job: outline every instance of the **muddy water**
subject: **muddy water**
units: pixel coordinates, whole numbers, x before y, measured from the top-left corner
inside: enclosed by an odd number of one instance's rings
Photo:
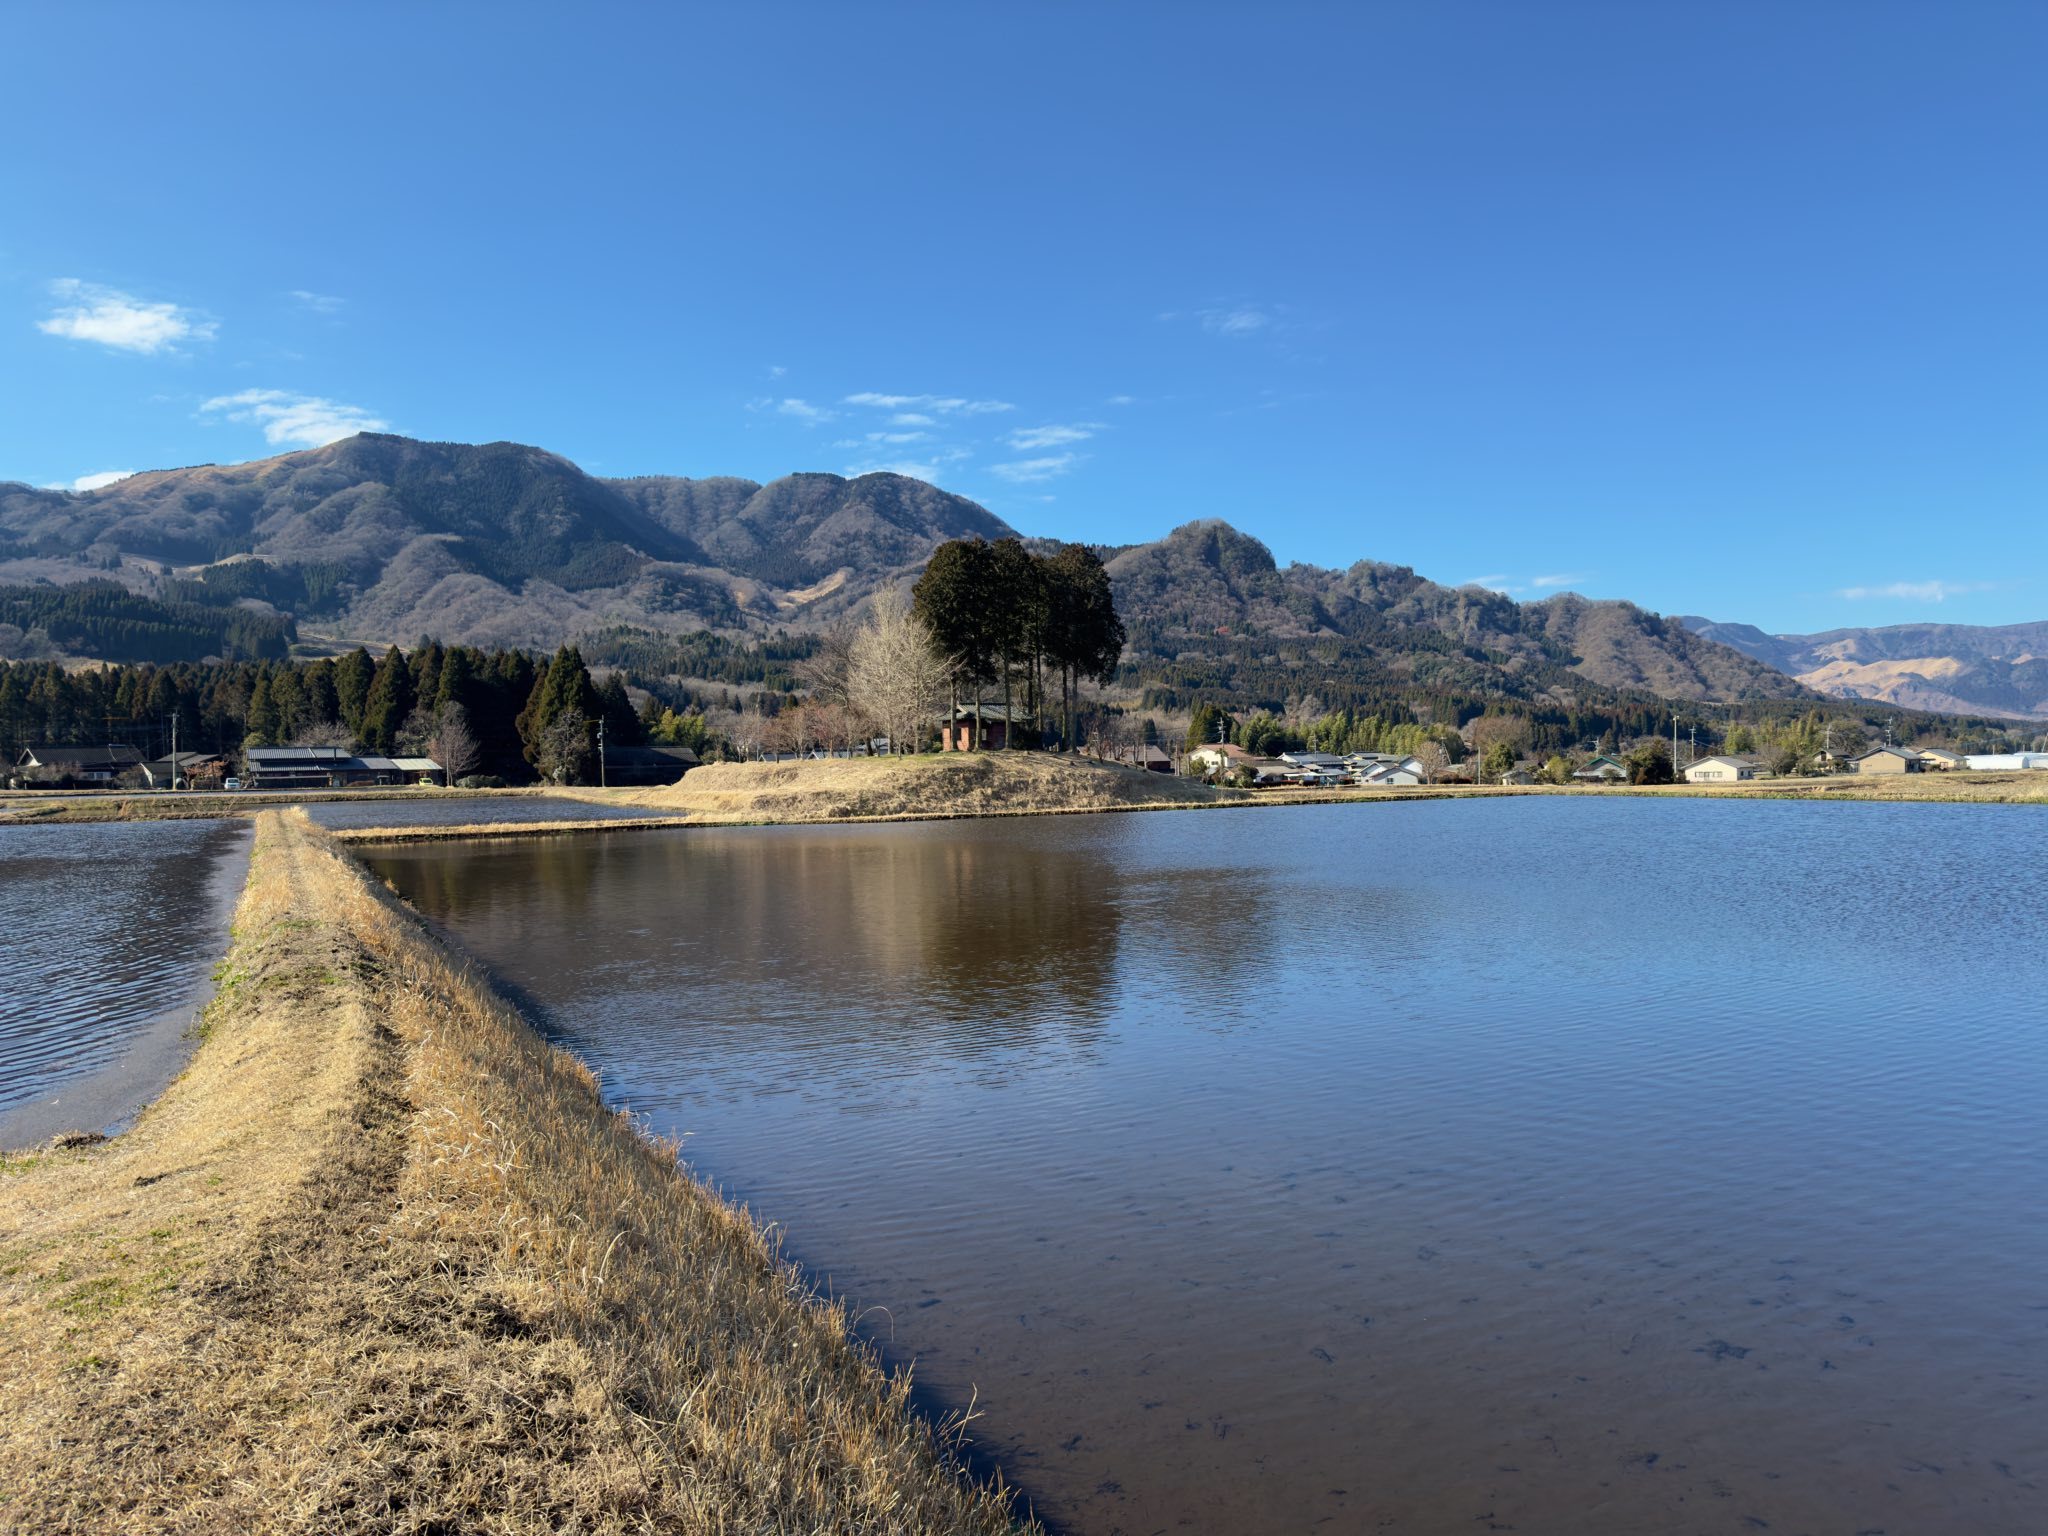
[[[66,826],[0,826],[0,1145],[19,1146],[68,1129],[109,1130],[162,1088],[185,1058],[187,1029],[209,992],[212,967],[227,950],[229,921],[247,864],[251,827],[244,821],[170,821]]]
[[[2048,937],[2039,897],[2048,815],[2011,808],[1530,799],[868,828],[697,831],[372,853],[375,865],[531,1001],[552,1031],[601,1069],[609,1094],[687,1141],[695,1166],[785,1230],[790,1251],[862,1310],[863,1326],[942,1408],[976,1402],[975,1434],[1047,1515],[1072,1532],[1888,1532],[2036,1536],[2048,1526]]]

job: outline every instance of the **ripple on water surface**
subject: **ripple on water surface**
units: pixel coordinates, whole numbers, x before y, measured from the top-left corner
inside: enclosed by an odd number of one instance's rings
[[[21,1105],[112,1064],[148,1024],[191,1009],[202,998],[213,966],[225,950],[235,874],[246,855],[250,829],[245,822],[166,821],[62,826],[0,826],[0,1112]]]
[[[2048,1527],[2047,948],[2030,879],[2048,860],[2048,817],[2027,808],[1528,799],[865,828],[734,830],[376,853],[377,866],[533,1003],[550,1030],[599,1069],[609,1094],[687,1141],[693,1163],[770,1221],[943,1407],[977,1402],[976,1434],[1071,1531],[1503,1530],[1595,1536],[1769,1530],[2040,1536]]]

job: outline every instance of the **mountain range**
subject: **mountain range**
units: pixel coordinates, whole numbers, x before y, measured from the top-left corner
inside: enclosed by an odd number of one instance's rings
[[[544,647],[613,627],[738,633],[825,628],[883,587],[908,583],[941,541],[1012,536],[1010,525],[972,501],[899,474],[792,474],[765,485],[741,478],[595,477],[546,450],[506,442],[467,446],[364,433],[327,446],[250,463],[149,471],[85,493],[0,484],[0,582],[113,580],[143,593],[180,581],[293,616],[305,637],[406,644],[424,634],[472,644]],[[1927,639],[1867,656],[1858,637],[1895,631],[1778,638],[1744,626],[1662,618],[1632,604],[1563,594],[1529,605],[1477,587],[1443,587],[1406,568],[1364,561],[1343,570],[1278,564],[1260,541],[1215,521],[1188,524],[1153,542],[1103,550],[1141,672],[1197,679],[1221,666],[1313,669],[1338,655],[1396,687],[1570,700],[1582,688],[1700,700],[1740,700],[1842,690],[1921,707],[2018,713],[2048,696],[2040,675],[2048,625],[2020,626],[1996,649],[1974,646],[1963,626],[1911,626]],[[1920,669],[1881,686],[1867,669],[1897,656]],[[1929,669],[1935,654],[1960,659],[1947,673]]]
[[[1922,623],[1806,634],[1769,634],[1751,625],[1684,616],[1675,620],[1700,636],[1735,649],[1825,694],[1882,701],[1917,710],[2048,719],[2048,622],[1985,626]]]

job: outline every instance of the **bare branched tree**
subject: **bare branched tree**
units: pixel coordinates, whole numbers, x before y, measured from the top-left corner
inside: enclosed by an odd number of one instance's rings
[[[869,621],[854,637],[849,650],[848,689],[853,711],[880,726],[896,752],[916,750],[927,723],[947,695],[947,669],[927,625],[914,615],[900,594],[886,590],[876,596]]]
[[[474,774],[481,760],[481,746],[469,723],[467,711],[458,703],[451,701],[441,706],[437,714],[434,732],[427,742],[427,754],[442,767],[446,784],[453,786],[459,779]]]

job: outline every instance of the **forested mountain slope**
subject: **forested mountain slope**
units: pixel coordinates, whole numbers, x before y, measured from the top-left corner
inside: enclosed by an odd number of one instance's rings
[[[594,478],[563,457],[521,444],[460,445],[369,434],[264,461],[148,472],[84,494],[0,484],[0,582],[111,580],[163,601],[224,605],[306,632],[352,641],[409,643],[425,634],[461,644],[545,647],[591,632],[814,629],[833,622],[885,585],[907,582],[940,543],[960,537],[1003,538],[1013,530],[979,504],[902,475],[793,474],[764,485],[740,478]],[[1527,606],[1482,588],[1446,588],[1403,568],[1363,561],[1344,570],[1277,565],[1265,545],[1221,522],[1197,522],[1148,544],[1104,551],[1132,643],[1125,670],[1139,684],[1176,698],[1228,679],[1263,677],[1259,697],[1280,697],[1341,675],[1357,694],[1396,691],[1564,701],[1585,687],[1714,701],[1799,694],[1803,690],[1765,663],[1629,604],[1561,596]],[[241,625],[237,644],[274,644]],[[106,622],[97,633],[135,633]]]

